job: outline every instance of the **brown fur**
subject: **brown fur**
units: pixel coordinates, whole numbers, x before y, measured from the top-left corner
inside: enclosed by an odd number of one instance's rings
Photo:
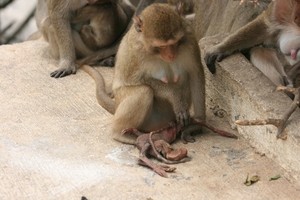
[[[121,134],[122,130],[132,127],[144,132],[149,132],[154,131],[163,127],[171,121],[177,121],[183,126],[188,125],[190,116],[189,109],[193,103],[194,113],[195,117],[205,120],[205,82],[203,68],[200,61],[200,51],[192,28],[187,20],[182,17],[166,18],[161,16],[157,10],[162,10],[171,16],[175,16],[175,12],[169,5],[157,4],[152,4],[145,9],[140,16],[140,20],[145,21],[142,26],[136,21],[124,37],[120,45],[117,55],[113,85],[113,93],[115,98],[114,123],[113,121],[112,134],[113,138],[124,143],[134,144],[136,140],[136,135],[132,134]],[[145,28],[149,31],[162,28],[159,24],[178,24],[178,26],[171,30],[183,33],[179,41],[168,40],[160,41],[164,45],[176,46],[178,53],[173,61],[165,61],[160,53],[162,51],[155,51],[157,47],[147,48],[144,46],[151,46],[150,43],[160,38],[159,31],[153,32],[153,38],[148,38],[144,33]],[[107,98],[107,101],[103,100],[102,96],[97,95],[101,100],[99,102],[105,109],[109,105],[114,105],[114,101]],[[146,27],[147,22],[150,15],[154,23],[150,23],[152,27]],[[103,85],[97,88],[98,94],[103,94]],[[167,84],[160,79],[164,77],[169,81]],[[169,30],[169,36],[176,35],[176,33]],[[178,80],[174,79],[175,75],[179,76]],[[152,15],[157,15],[154,19]],[[143,28],[140,30],[135,27]]]
[[[267,9],[254,20],[236,31],[227,37],[219,44],[215,46],[206,53],[205,60],[208,67],[213,74],[215,71],[214,61],[219,61],[236,51],[251,48],[257,45],[263,45],[263,47],[269,47],[277,49],[278,52],[263,48],[254,48],[251,53],[251,59],[257,67],[277,85],[284,85],[293,84],[295,78],[293,73],[289,73],[290,68],[295,68],[293,67],[285,68],[286,59],[290,62],[290,66],[293,66],[300,58],[298,55],[295,59],[291,59],[292,52],[293,48],[297,54],[300,47],[299,38],[300,28],[297,20],[299,19],[298,15],[300,7],[299,8],[300,3],[295,0],[276,0],[271,3]],[[278,56],[278,54],[283,54],[283,56]]]
[[[82,27],[82,25],[87,24],[90,19],[92,23],[92,29],[98,34],[95,35],[97,39],[101,36],[112,35],[108,43],[102,44],[104,40],[98,41],[96,44],[98,51],[101,51],[101,56],[96,57],[98,61],[116,54],[116,49],[108,46],[120,37],[120,33],[126,27],[133,13],[133,9],[130,5],[121,4],[114,0],[109,1],[107,0],[87,0],[91,4],[99,3],[96,5],[84,6],[87,4],[80,0],[69,0],[65,1],[55,0],[38,0],[36,15],[36,20],[39,32],[43,34],[36,33],[30,38],[38,38],[35,36],[43,35],[46,41],[49,42],[51,52],[53,57],[60,60],[59,69],[51,73],[51,76],[56,78],[65,76],[74,73],[76,73],[77,67],[75,62],[78,57],[83,57],[94,54],[95,46],[91,41],[91,39],[81,38],[78,32],[70,26],[70,21],[72,18],[78,21],[77,30],[85,29],[86,25]],[[113,30],[118,32],[114,35],[112,32],[102,29],[98,31],[99,27],[94,24],[93,19],[100,23],[100,19],[106,19],[101,22],[105,25],[114,25]],[[108,12],[101,11],[95,11],[101,8],[101,6],[107,6],[108,2],[112,2],[110,9],[115,10],[114,15]],[[91,37],[91,31],[86,35]],[[78,18],[76,18],[76,11],[78,11]],[[80,65],[85,62],[78,62]],[[86,12],[91,12],[88,16]],[[120,25],[122,30],[118,30]],[[116,24],[120,22],[124,24]],[[92,8],[94,12],[90,10]]]

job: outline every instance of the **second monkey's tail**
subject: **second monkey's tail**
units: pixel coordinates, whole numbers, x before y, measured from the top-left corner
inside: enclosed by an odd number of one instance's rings
[[[106,110],[110,113],[113,114],[115,113],[115,102],[108,94],[105,88],[105,82],[101,74],[96,70],[92,67],[88,65],[84,65],[82,66],[82,70],[83,70],[87,73],[94,79],[96,86],[96,96],[99,104]]]

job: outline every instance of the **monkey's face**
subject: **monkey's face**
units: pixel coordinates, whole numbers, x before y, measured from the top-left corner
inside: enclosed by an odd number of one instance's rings
[[[178,41],[170,40],[166,42],[158,41],[159,40],[154,40],[151,45],[153,48],[154,53],[155,53],[159,54],[161,58],[167,62],[171,62],[175,60],[177,58],[178,54],[178,49],[179,43]]]
[[[178,53],[178,49],[181,41],[183,37],[183,34],[177,34],[177,35],[174,39],[170,39],[166,41],[161,40],[157,39],[152,39],[150,43],[154,53],[159,55],[161,58],[167,62],[172,62],[177,59]]]

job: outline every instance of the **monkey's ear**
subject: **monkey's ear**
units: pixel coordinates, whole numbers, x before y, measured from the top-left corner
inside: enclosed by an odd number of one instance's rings
[[[183,3],[181,2],[179,2],[176,7],[176,13],[177,11],[179,15],[181,15],[183,10]]]
[[[137,32],[142,32],[143,27],[143,23],[141,19],[136,15],[134,17],[135,23],[136,21],[135,28]]]

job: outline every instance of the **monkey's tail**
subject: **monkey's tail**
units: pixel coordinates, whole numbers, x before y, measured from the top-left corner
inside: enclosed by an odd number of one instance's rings
[[[94,80],[96,85],[96,96],[99,104],[110,113],[113,114],[115,113],[115,101],[111,99],[111,98],[108,94],[105,89],[105,82],[102,75],[96,70],[92,67],[88,65],[83,65],[82,68],[85,72],[89,74]]]

